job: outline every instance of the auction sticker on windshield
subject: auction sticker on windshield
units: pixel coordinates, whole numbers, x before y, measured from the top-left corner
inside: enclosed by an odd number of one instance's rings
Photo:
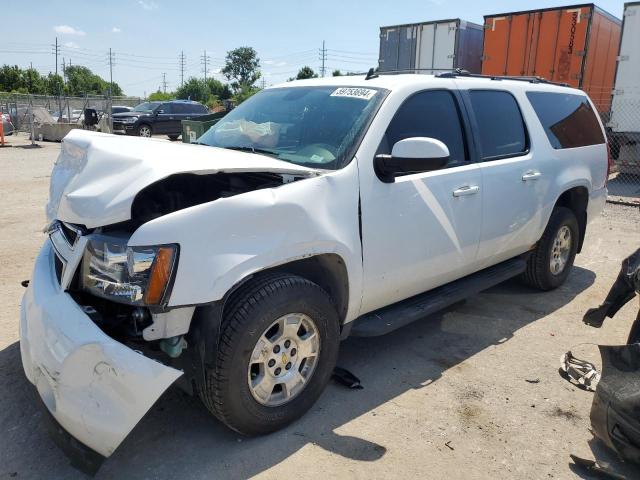
[[[344,97],[357,98],[365,100],[369,100],[375,95],[377,91],[372,89],[364,88],[347,87],[343,87],[335,90],[330,96],[337,97]]]

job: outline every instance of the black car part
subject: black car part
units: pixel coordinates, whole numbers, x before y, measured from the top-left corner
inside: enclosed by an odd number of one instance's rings
[[[640,344],[636,343],[631,345],[613,346],[599,346],[602,358],[603,366],[601,378],[596,389],[590,416],[593,433],[609,447],[615,451],[625,460],[640,464]]]

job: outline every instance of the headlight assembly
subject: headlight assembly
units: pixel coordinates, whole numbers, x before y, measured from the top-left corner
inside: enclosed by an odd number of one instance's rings
[[[167,302],[171,282],[177,262],[178,250],[177,245],[171,245],[136,247],[127,247],[125,238],[113,235],[100,235],[93,235],[88,242],[83,257],[81,273],[81,284],[83,289],[95,295],[118,302],[133,305],[159,306]]]

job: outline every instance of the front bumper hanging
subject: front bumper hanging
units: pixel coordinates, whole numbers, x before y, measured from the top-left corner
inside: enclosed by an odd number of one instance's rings
[[[109,337],[98,328],[69,294],[61,288],[54,267],[55,252],[48,240],[37,257],[31,281],[22,301],[20,331],[21,340],[20,344],[23,367],[28,380],[35,385],[44,404],[57,423],[76,440],[103,457],[109,457],[165,390],[183,373],[146,357]]]

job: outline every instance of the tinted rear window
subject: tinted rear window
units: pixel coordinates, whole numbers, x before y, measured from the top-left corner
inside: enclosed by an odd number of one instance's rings
[[[596,115],[586,97],[581,95],[543,92],[528,92],[527,96],[533,107],[543,127],[550,142],[554,149],[560,149],[580,147],[605,143],[605,139]]]
[[[481,147],[483,160],[489,160],[521,155],[527,151],[527,135],[523,119],[518,105],[514,97],[509,93],[504,91],[482,90],[471,90],[470,94],[471,102],[478,126],[478,131]]]

